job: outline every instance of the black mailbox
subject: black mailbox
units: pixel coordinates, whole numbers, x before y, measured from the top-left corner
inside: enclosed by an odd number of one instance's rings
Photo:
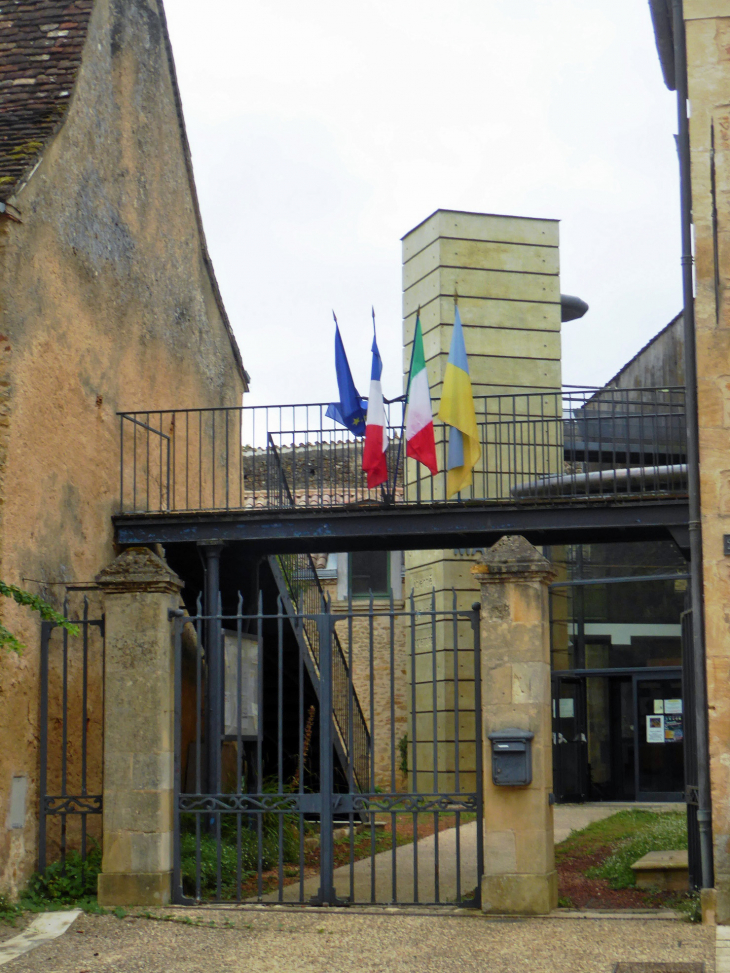
[[[492,776],[494,785],[509,786],[522,786],[529,785],[532,780],[532,770],[531,749],[534,732],[515,728],[509,728],[492,732],[488,736],[492,746]]]

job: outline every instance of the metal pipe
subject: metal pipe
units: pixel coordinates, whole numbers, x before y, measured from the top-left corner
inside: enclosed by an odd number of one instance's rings
[[[618,577],[604,577],[555,582],[548,585],[549,589],[605,585],[663,581],[690,580],[690,574],[677,572],[665,574],[624,576]]]
[[[630,486],[632,482],[637,483],[651,477],[657,482],[674,478],[684,478],[688,471],[687,464],[672,464],[674,465],[646,466],[602,470],[583,473],[551,474],[537,480],[517,485],[509,491],[513,497],[561,496],[560,489],[565,488],[565,495],[574,495],[573,486],[584,486],[588,488],[584,493],[591,493],[591,487],[597,488],[592,492],[603,493],[603,487],[612,483]]]
[[[677,143],[680,175],[681,249],[683,300],[685,395],[689,507],[689,537],[691,564],[692,635],[693,668],[695,679],[695,714],[697,739],[698,797],[702,887],[711,888],[714,882],[711,819],[711,798],[709,764],[708,716],[705,662],[703,590],[702,579],[702,537],[701,533],[697,387],[692,240],[692,203],[686,43],[682,0],[672,0],[675,78],[677,97],[678,131]]]
[[[222,674],[221,632],[222,622],[219,611],[220,575],[220,559],[223,545],[219,543],[200,543],[204,556],[205,588],[205,640],[207,671],[206,706],[207,794],[216,794],[220,792],[221,786],[222,702],[221,698]]]

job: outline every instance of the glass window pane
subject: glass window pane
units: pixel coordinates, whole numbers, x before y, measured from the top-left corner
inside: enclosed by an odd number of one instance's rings
[[[375,595],[387,595],[389,591],[389,552],[359,552],[349,554],[351,587],[353,596],[368,596],[371,592]]]
[[[639,729],[639,791],[645,794],[680,794],[684,788],[683,751],[683,720],[682,689],[680,680],[650,680],[641,678],[637,687],[637,698]]]

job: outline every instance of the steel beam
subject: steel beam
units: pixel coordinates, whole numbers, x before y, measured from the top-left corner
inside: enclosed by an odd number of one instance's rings
[[[337,552],[341,551],[442,549],[493,545],[502,535],[521,534],[535,545],[669,539],[676,530],[688,525],[688,503],[683,501],[602,504],[592,503],[555,506],[503,506],[474,504],[340,509],[305,509],[287,512],[144,514],[117,515],[114,519],[118,544],[232,542],[252,553]]]

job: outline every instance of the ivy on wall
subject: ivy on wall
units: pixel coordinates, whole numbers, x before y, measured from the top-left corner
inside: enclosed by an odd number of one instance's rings
[[[39,597],[14,585],[6,583],[0,580],[0,595],[11,598],[19,605],[28,607],[39,614],[44,621],[49,621],[64,628],[72,635],[78,635],[78,627],[67,620],[65,616]],[[14,634],[0,623],[0,648],[6,648],[17,653],[21,654],[24,647]]]

